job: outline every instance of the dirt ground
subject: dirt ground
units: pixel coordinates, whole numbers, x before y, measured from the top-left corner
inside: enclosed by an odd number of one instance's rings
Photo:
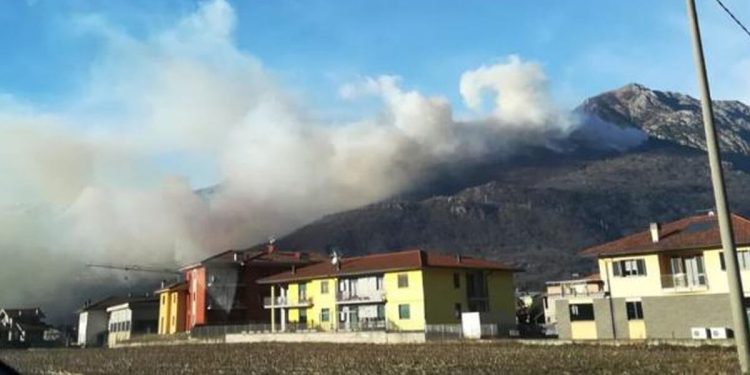
[[[711,347],[704,348],[627,346],[620,347],[583,345],[533,346],[510,343],[449,343],[388,345],[307,343],[301,344],[282,343],[191,345],[109,349],[52,349],[0,351],[0,358],[24,374],[59,374],[63,373],[104,374],[267,374],[275,373],[296,374],[341,374],[422,373],[527,374],[642,373],[664,374],[671,373],[738,373],[738,366],[734,349]]]

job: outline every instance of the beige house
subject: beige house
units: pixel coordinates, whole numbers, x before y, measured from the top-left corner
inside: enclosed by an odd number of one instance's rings
[[[570,280],[554,281],[550,281],[546,283],[546,290],[543,297],[544,319],[545,331],[547,335],[557,335],[557,313],[556,306],[558,300],[565,300],[570,304],[591,302],[593,298],[599,298],[604,296],[604,283],[600,278],[599,274],[597,273],[583,278],[579,278]],[[568,310],[563,312],[567,314]]]
[[[711,213],[689,217],[662,225],[653,222],[647,230],[582,251],[583,255],[596,256],[605,293],[589,298],[555,300],[558,333],[560,338],[579,339],[645,339],[656,338],[681,339],[731,336],[732,319],[729,310],[728,284],[716,217]],[[733,213],[732,218],[745,295],[750,291],[750,220]]]

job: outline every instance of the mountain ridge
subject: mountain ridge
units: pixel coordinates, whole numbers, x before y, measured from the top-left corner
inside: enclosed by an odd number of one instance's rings
[[[699,101],[683,94],[651,90],[641,85],[631,84],[585,100],[575,111],[590,123],[582,125],[569,141],[579,145],[575,152],[534,151],[524,156],[465,167],[460,174],[444,173],[413,190],[419,193],[402,195],[355,209],[327,215],[279,238],[279,247],[326,251],[335,246],[350,255],[417,247],[468,254],[507,261],[528,271],[518,276],[519,287],[540,289],[544,281],[592,271],[594,267],[592,259],[580,257],[577,252],[586,247],[645,229],[651,221],[669,221],[714,207],[706,156],[700,138],[702,127]],[[725,158],[725,172],[731,207],[741,213],[750,210],[750,108],[739,101],[718,101],[717,120]],[[620,145],[601,147],[591,135],[611,132],[613,128],[632,129],[645,135],[628,140],[625,147]],[[613,141],[622,135],[616,132]]]

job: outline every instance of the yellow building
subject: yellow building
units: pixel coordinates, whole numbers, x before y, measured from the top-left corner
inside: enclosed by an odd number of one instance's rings
[[[163,335],[176,333],[185,331],[186,327],[185,323],[186,315],[187,285],[185,282],[178,282],[165,286],[155,292],[159,297],[159,310],[158,333]]]
[[[603,294],[556,301],[557,328],[560,338],[583,339],[649,339],[654,338],[683,339],[708,337],[721,338],[731,335],[732,319],[729,309],[728,284],[716,217],[710,213],[689,217],[661,225],[653,222],[647,230],[584,250],[583,254],[597,257],[600,276],[604,284]],[[738,215],[732,215],[735,238],[738,248],[738,258],[746,300],[750,295],[750,220]]]
[[[513,269],[500,262],[424,251],[417,249],[347,258],[334,257],[331,262],[325,262],[266,277],[257,282],[272,285],[272,296],[265,298],[264,307],[270,311],[275,329],[283,331],[299,328],[322,330],[363,330],[424,331],[429,324],[460,324],[462,312],[483,312],[494,323],[510,326],[515,323],[515,302],[513,280]]]

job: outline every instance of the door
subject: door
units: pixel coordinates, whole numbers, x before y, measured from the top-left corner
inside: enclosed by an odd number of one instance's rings
[[[685,258],[685,270],[688,286],[700,286],[705,284],[704,276],[703,261],[702,256],[695,256],[691,257]]]

